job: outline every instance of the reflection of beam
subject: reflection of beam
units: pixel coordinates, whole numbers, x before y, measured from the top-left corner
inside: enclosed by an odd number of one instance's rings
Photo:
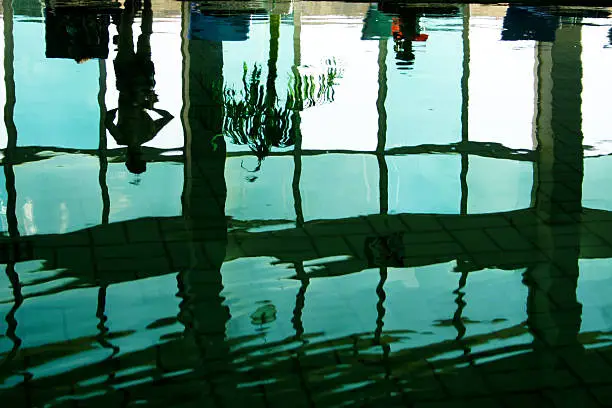
[[[100,148],[92,149],[82,149],[55,147],[29,146],[17,146],[12,154],[13,157],[12,164],[16,165],[34,162],[48,159],[62,155],[85,155],[95,157],[99,157],[100,153]],[[142,153],[147,162],[182,162],[182,148],[170,149],[164,149],[142,146]],[[115,163],[124,161],[125,151],[124,147],[116,149],[106,150],[105,157],[107,162]],[[0,164],[7,163],[8,157],[6,157],[9,151],[0,149],[5,156],[4,160],[0,160]]]
[[[386,149],[383,155],[387,156],[425,154],[459,154],[463,153],[477,156],[522,161],[531,161],[535,160],[535,154],[533,151],[524,149],[512,149],[497,143],[481,142],[461,142],[444,145],[435,145],[431,144],[414,146],[397,147]],[[334,150],[302,150],[302,156],[314,156],[328,154],[353,154],[376,155],[377,151],[365,151],[336,149]],[[235,152],[229,151],[227,157],[239,157],[253,155],[250,151]],[[292,151],[271,151],[268,156],[285,156],[292,155]]]
[[[459,142],[446,145],[424,145],[390,148],[385,151],[385,156],[394,156],[428,154],[463,154],[496,159],[535,162],[536,152],[526,149],[512,149],[496,143],[470,141],[466,143]],[[63,154],[76,154],[98,156],[98,149],[77,149],[54,147],[46,147],[26,146],[16,148],[14,164],[20,164],[48,159]],[[164,149],[142,146],[143,156],[147,162],[183,162],[183,148],[174,148]],[[344,150],[337,149],[335,150],[301,150],[301,157],[315,156],[329,154],[364,155],[376,155],[376,151]],[[124,149],[113,149],[106,152],[111,163],[121,162],[124,155]],[[250,151],[228,151],[227,158],[249,157],[254,154]],[[276,157],[293,156],[295,151],[289,150],[283,151],[272,151],[267,155]],[[612,154],[590,156],[586,159],[594,159],[600,157],[612,156]],[[6,156],[6,150],[0,149],[0,152]],[[4,163],[0,159],[0,164]]]
[[[184,270],[192,265],[187,248],[195,244],[205,261],[211,254],[216,259],[224,254],[226,262],[243,256],[256,257],[274,257],[278,262],[291,264],[316,260],[317,268],[301,276],[311,278],[344,275],[358,272],[373,267],[366,255],[365,244],[373,236],[387,237],[396,234],[401,235],[402,248],[397,249],[405,267],[451,262],[461,258],[471,260],[468,265],[459,265],[458,272],[495,268],[513,270],[536,265],[549,259],[542,250],[551,244],[542,240],[537,229],[538,218],[532,209],[511,212],[477,215],[424,215],[409,214],[377,215],[335,220],[306,222],[300,231],[293,229],[256,232],[248,232],[248,225],[230,231],[226,239],[223,233],[224,220],[202,218],[203,224],[186,225],[182,218],[149,218],[98,226],[68,234],[21,237],[22,242],[31,242],[33,249],[32,259],[46,260],[56,269],[66,268],[50,279],[41,278],[41,283],[67,278],[77,278],[68,285],[81,286],[105,285]],[[584,223],[579,232],[581,258],[612,258],[612,248],[603,242],[612,242],[612,229],[604,228],[593,232],[591,225],[612,225],[612,212],[584,209],[582,218]],[[161,251],[158,238],[153,237],[149,243],[125,243],[120,231],[162,229],[165,243],[172,248],[167,260]],[[117,244],[97,245],[96,237],[112,236],[118,234]],[[100,263],[94,272],[91,247],[95,247],[95,254]],[[110,262],[118,257],[117,252],[124,254],[121,262]],[[564,241],[555,244],[563,251]],[[55,287],[50,291],[62,291],[63,287]],[[342,257],[326,261],[326,257]],[[226,253],[223,245],[229,242]],[[214,277],[207,272],[209,279]]]
[[[462,154],[501,159],[524,161],[535,161],[535,152],[524,149],[512,149],[496,143],[468,141],[443,145],[426,145],[397,147],[384,150],[384,156],[427,154]],[[97,156],[99,149],[79,149],[54,147],[24,146],[16,148],[14,164],[19,164],[46,159],[61,154],[79,154]],[[143,157],[148,162],[183,162],[182,148],[163,149],[143,146],[142,151]],[[377,151],[338,150],[301,150],[300,156],[314,156],[326,154],[357,154],[376,155]],[[107,151],[107,156],[111,162],[120,162],[124,154],[124,149],[113,149]],[[252,151],[228,151],[227,158],[253,156]],[[291,150],[271,151],[267,156],[291,156],[296,153]],[[185,125],[186,134],[190,135],[189,126]],[[185,143],[190,143],[190,139],[186,138]],[[1,150],[6,156],[6,150]],[[188,152],[184,152],[187,157]]]

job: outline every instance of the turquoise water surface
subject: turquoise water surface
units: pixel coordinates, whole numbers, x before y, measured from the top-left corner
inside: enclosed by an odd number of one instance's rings
[[[3,406],[436,406],[605,406],[612,401],[612,299],[612,192],[612,139],[609,135],[612,10],[553,7],[317,2],[179,2],[75,4],[16,0],[3,2],[2,103],[0,200],[0,396]]]

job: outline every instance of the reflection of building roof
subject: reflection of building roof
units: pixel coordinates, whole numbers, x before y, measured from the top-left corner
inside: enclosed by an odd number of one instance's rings
[[[368,9],[368,4],[364,3],[336,2],[324,1],[318,1],[314,2],[300,2],[295,4],[294,7],[300,10],[302,16],[332,16],[355,17],[363,18]]]
[[[190,3],[195,7],[202,10],[212,11],[227,14],[257,12],[264,12],[278,14],[286,14],[290,12],[291,6],[291,1],[287,0],[274,1],[270,0],[249,0],[245,1],[216,1],[196,2]]]
[[[121,5],[117,1],[103,0],[47,0],[47,7],[51,9],[85,9],[90,11],[97,10],[110,10],[119,9]]]
[[[152,6],[154,17],[180,17],[181,13],[182,2],[173,0],[152,0]]]
[[[247,41],[250,29],[250,14],[240,14],[221,16],[213,15],[191,8],[191,17],[189,23],[189,39],[195,39],[213,41]]]
[[[110,0],[47,0],[47,6],[52,9],[78,9],[92,11],[90,12],[105,10],[117,10],[121,8],[121,2]],[[182,3],[177,1],[169,0],[152,0],[152,6],[155,17],[177,17],[181,15],[181,11]],[[26,0],[29,2],[34,2],[38,5],[38,9],[40,9],[40,3],[35,0]],[[18,10],[16,9],[16,15]]]

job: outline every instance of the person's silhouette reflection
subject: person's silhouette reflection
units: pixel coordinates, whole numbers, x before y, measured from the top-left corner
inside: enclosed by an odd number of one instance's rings
[[[392,33],[394,41],[394,50],[396,54],[396,59],[399,65],[412,65],[415,59],[415,55],[413,51],[413,41],[427,41],[428,34],[421,34],[419,28],[419,20],[420,16],[415,9],[408,8],[404,8],[400,10],[399,17],[394,17],[392,25]]]
[[[145,0],[142,12],[141,33],[138,38],[136,52],[134,48],[132,27],[136,11],[140,4],[130,0],[126,0],[118,27],[118,51],[114,64],[116,79],[116,84],[119,95],[118,108],[108,111],[106,117],[106,126],[118,144],[127,146],[127,153],[126,166],[129,171],[135,174],[143,173],[146,169],[146,163],[142,156],[141,145],[153,139],[164,126],[174,118],[168,111],[154,108],[157,97],[154,91],[154,67],[151,57],[150,37],[152,33],[152,24],[153,16],[150,0]],[[154,120],[148,111],[153,111],[162,117]],[[118,113],[117,123],[114,122]]]

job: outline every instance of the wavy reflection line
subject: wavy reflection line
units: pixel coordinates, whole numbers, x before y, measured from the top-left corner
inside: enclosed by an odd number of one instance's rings
[[[472,156],[530,162],[535,162],[537,154],[534,150],[519,148],[511,148],[495,142],[486,142],[468,141],[443,144],[424,144],[412,146],[403,146],[387,148],[384,152],[384,156],[399,156],[433,154],[443,154],[454,155],[463,153]],[[19,146],[13,155],[13,164],[16,165],[49,159],[64,154],[96,156],[99,154],[99,148],[93,149],[82,149],[58,147],[32,146]],[[142,156],[149,162],[182,162],[183,158],[177,153],[181,149],[173,148],[161,148],[146,146],[142,146]],[[307,157],[325,155],[377,155],[376,151],[341,149],[314,149],[302,149],[300,156]],[[288,150],[275,151],[271,150],[266,152],[266,157],[282,157],[294,155],[294,151]],[[112,149],[107,151],[107,157],[111,162],[120,160],[124,152],[119,149]],[[232,151],[226,152],[226,156],[230,158],[250,157],[254,153],[250,151]],[[611,152],[588,156],[589,159],[612,156]],[[0,152],[7,156],[7,149],[0,149]],[[303,84],[301,78],[295,81]]]
[[[452,324],[455,328],[457,332],[456,341],[459,342],[460,346],[466,356],[470,355],[471,349],[463,340],[466,333],[466,327],[462,315],[463,311],[467,304],[468,303],[464,300],[465,292],[461,290],[464,289],[467,283],[468,271],[463,271],[460,278],[458,288],[452,292],[457,295],[455,301],[457,308],[452,319]]]
[[[0,368],[1,368],[10,363],[16,355],[22,343],[22,341],[16,334],[18,323],[15,317],[16,312],[22,304],[24,299],[21,290],[21,286],[17,272],[15,270],[15,263],[11,261],[6,265],[6,273],[10,283],[11,283],[14,303],[10,310],[7,314],[5,320],[8,325],[6,336],[12,341],[13,345],[11,349],[0,364]]]
[[[107,340],[107,335],[110,330],[106,325],[108,318],[105,313],[106,305],[107,285],[104,285],[99,288],[98,292],[97,305],[96,316],[99,321],[97,327],[99,331],[96,337],[99,344],[104,348],[111,349],[112,353],[107,360],[111,359],[119,353],[120,349],[119,347],[112,344]]]
[[[461,141],[464,143],[469,143],[469,90],[470,68],[470,53],[469,30],[469,22],[470,16],[468,6],[463,11],[463,19],[462,42],[463,53],[462,66],[461,89],[462,104],[461,113]],[[467,214],[468,206],[468,186],[467,179],[469,168],[469,155],[465,152],[461,152],[461,168],[460,177],[461,193],[460,210],[461,214]]]
[[[380,279],[376,288],[376,292],[378,296],[378,301],[376,306],[377,312],[376,329],[374,335],[374,344],[381,346],[382,352],[382,363],[385,370],[385,379],[389,379],[391,376],[390,351],[390,345],[386,342],[381,342],[381,338],[384,325],[384,317],[386,314],[386,308],[383,306],[386,299],[386,293],[384,289],[384,285],[386,282],[388,275],[387,267],[380,267]]]
[[[386,313],[386,308],[384,307],[384,303],[386,299],[386,293],[384,289],[384,285],[387,279],[388,274],[386,267],[381,267],[379,272],[380,274],[380,279],[378,284],[376,288],[376,292],[378,297],[378,301],[376,306],[377,310],[376,328],[374,335],[374,342],[377,346],[381,344],[381,338],[384,325],[384,317]]]
[[[110,197],[106,179],[108,166],[107,149],[107,142],[105,121],[106,119],[106,106],[105,102],[106,90],[106,77],[107,77],[105,61],[101,59],[99,62],[99,69],[100,73],[99,78],[99,86],[100,90],[98,96],[98,101],[100,109],[100,131],[98,155],[99,159],[99,182],[103,207],[102,211],[101,224],[108,224],[110,211]]]
[[[302,339],[304,332],[302,317],[305,304],[305,295],[309,285],[310,280],[305,272],[303,262],[297,262],[295,266],[297,278],[301,281],[301,285],[296,296],[296,304],[293,313],[292,323],[295,331],[295,337],[298,339]]]
[[[14,109],[16,101],[15,91],[14,70],[13,8],[11,0],[3,0],[3,10],[4,36],[5,41],[4,52],[4,60],[6,100],[4,108],[4,120],[7,133],[7,143],[6,156],[4,164],[4,170],[7,194],[7,214],[8,232],[11,239],[9,247],[9,261],[6,267],[6,274],[11,285],[14,302],[5,319],[8,325],[6,336],[13,342],[13,346],[0,365],[1,367],[9,363],[16,355],[23,341],[16,334],[18,323],[15,316],[24,299],[18,274],[15,269],[15,259],[19,257],[19,246],[16,241],[19,236],[18,223],[16,213],[16,200],[17,194],[15,186],[15,177],[13,167],[14,154],[17,144],[17,131],[14,121]]]
[[[108,384],[112,384],[116,376],[116,372],[119,368],[118,361],[114,358],[119,354],[120,350],[119,346],[114,345],[107,340],[109,329],[106,325],[107,317],[105,313],[106,303],[107,285],[102,285],[98,291],[96,316],[99,320],[97,327],[99,331],[95,338],[102,348],[113,350],[112,353],[103,362],[109,365],[109,373],[106,382]]]
[[[297,228],[302,228],[304,224],[304,219],[300,186],[302,167],[302,162],[301,158],[302,152],[301,117],[300,111],[303,107],[302,92],[296,92],[295,99],[295,103],[298,108],[293,111],[291,121],[292,129],[295,139],[293,152],[294,164],[294,170],[292,182],[292,188]],[[304,269],[304,263],[301,261],[294,264],[297,277],[301,283],[300,287],[296,296],[296,303],[293,313],[292,322],[296,339],[299,339],[306,343],[303,339],[304,329],[302,318],[305,301],[305,297],[310,281]],[[295,10],[293,18],[294,27],[293,36],[293,53],[294,61],[291,69],[296,81],[295,88],[301,90],[303,85],[302,82],[302,77],[299,72],[299,67],[301,64],[301,10]]]
[[[459,282],[458,288],[452,292],[457,295],[455,302],[457,304],[457,308],[454,314],[452,321],[453,325],[457,331],[457,335],[456,339],[461,340],[465,336],[466,330],[465,324],[463,322],[462,312],[467,304],[463,299],[466,293],[461,290],[466,286],[468,273],[466,272],[462,272]]]
[[[385,215],[388,211],[388,167],[386,162],[385,155],[387,132],[387,114],[385,104],[387,97],[388,88],[387,81],[387,67],[386,62],[388,47],[387,39],[381,39],[379,43],[378,68],[378,93],[376,103],[378,118],[377,143],[376,154],[379,167],[379,199],[380,213]]]

